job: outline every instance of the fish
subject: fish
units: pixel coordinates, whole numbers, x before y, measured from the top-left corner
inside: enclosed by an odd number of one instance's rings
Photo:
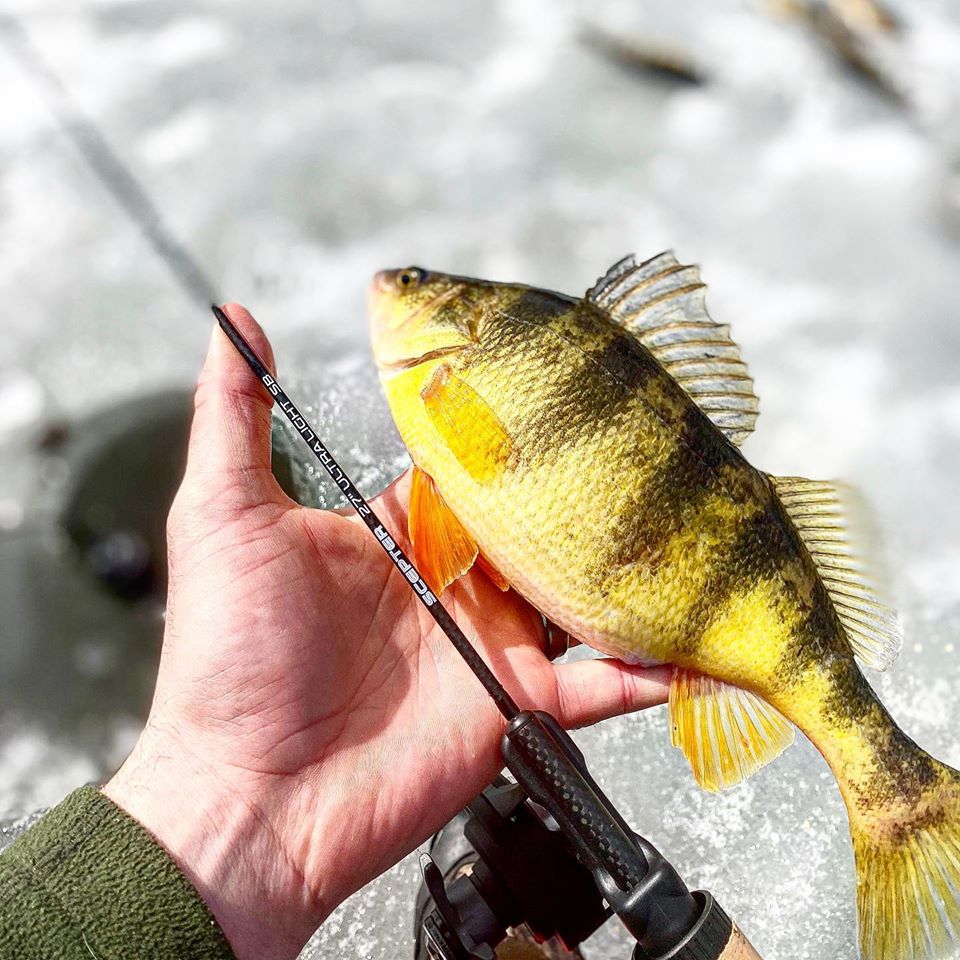
[[[476,564],[503,590],[513,589],[575,639],[626,662],[672,665],[668,708],[672,741],[685,755],[696,781],[708,791],[732,787],[783,753],[799,728],[820,751],[837,780],[847,811],[856,864],[859,938],[865,960],[902,960],[956,956],[960,922],[960,773],[923,750],[896,725],[859,666],[886,670],[903,644],[901,623],[879,592],[860,539],[850,490],[835,482],[769,475],[749,464],[739,447],[756,425],[759,409],[752,376],[727,326],[708,313],[701,273],[668,251],[641,262],[631,255],[615,263],[582,297],[408,267],[376,273],[370,288],[370,331],[375,361],[392,416],[414,464],[407,526],[417,567],[437,595]]]

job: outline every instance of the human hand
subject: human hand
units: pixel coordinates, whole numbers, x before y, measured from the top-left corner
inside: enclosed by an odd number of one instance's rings
[[[132,754],[103,791],[155,834],[209,905],[240,960],[292,958],[337,904],[422,842],[490,781],[502,766],[498,746],[504,723],[495,706],[358,518],[301,507],[283,494],[270,470],[271,398],[216,327],[197,390],[187,469],[168,522],[170,578],[165,635],[156,690],[148,722]],[[539,614],[514,592],[502,593],[476,569],[445,592],[442,601],[519,704],[549,711],[570,728],[665,701],[667,672],[596,659],[554,666],[541,650],[545,632]],[[406,547],[406,474],[373,502],[386,527]],[[231,304],[226,311],[272,370],[271,347],[245,309]]]

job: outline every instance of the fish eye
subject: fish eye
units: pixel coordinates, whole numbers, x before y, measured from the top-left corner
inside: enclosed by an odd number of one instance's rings
[[[412,289],[427,279],[427,272],[417,267],[410,267],[398,272],[396,279],[397,286],[401,289]]]

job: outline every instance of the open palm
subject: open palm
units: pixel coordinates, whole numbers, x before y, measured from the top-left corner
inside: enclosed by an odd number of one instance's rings
[[[353,517],[301,507],[284,495],[270,472],[270,397],[217,329],[200,382],[187,473],[169,518],[170,588],[163,653],[151,717],[134,753],[105,790],[160,839],[204,896],[241,959],[293,957],[334,906],[431,835],[498,772],[502,719],[481,687],[363,524]],[[519,704],[552,711],[567,726],[581,725],[663,701],[667,690],[665,673],[598,659],[554,666],[543,653],[544,628],[539,614],[513,592],[503,593],[476,570],[449,589],[441,599]],[[373,501],[382,522],[405,547],[407,475]],[[271,361],[269,345],[249,313],[233,305],[227,312],[264,359]]]

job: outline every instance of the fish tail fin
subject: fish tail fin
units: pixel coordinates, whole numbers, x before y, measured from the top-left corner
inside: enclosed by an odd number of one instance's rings
[[[960,955],[960,772],[933,760],[936,779],[923,789],[919,801],[901,802],[851,818],[851,829],[858,877],[857,898],[861,953],[864,960],[942,960]]]

